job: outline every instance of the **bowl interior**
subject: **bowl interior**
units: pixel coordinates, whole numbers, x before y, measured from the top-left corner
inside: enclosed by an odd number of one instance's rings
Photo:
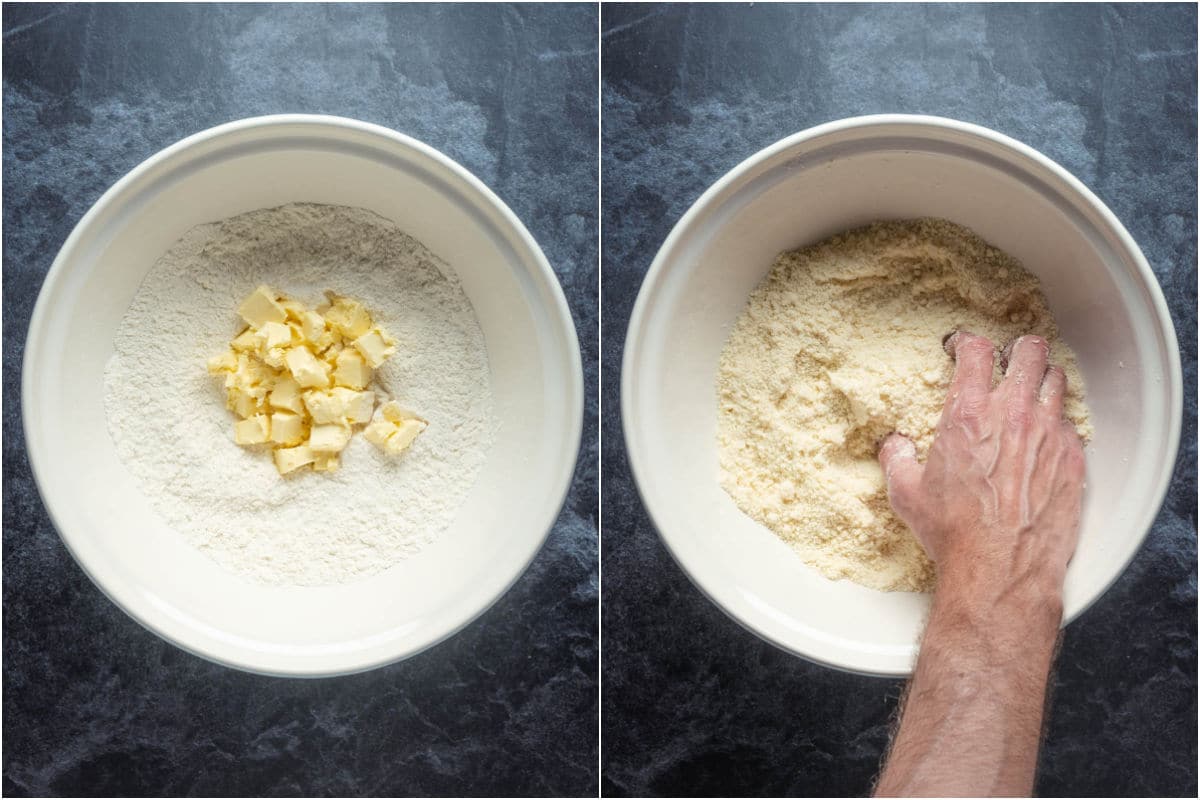
[[[1097,433],[1087,452],[1088,472],[1081,541],[1067,577],[1065,601],[1068,619],[1078,614],[1113,581],[1132,556],[1156,514],[1177,442],[1179,407],[1178,357],[1168,318],[1164,335],[1157,285],[1147,286],[1136,261],[1141,255],[1060,177],[1029,157],[978,135],[918,125],[893,124],[850,128],[794,143],[733,172],[695,206],[666,243],[642,291],[631,327],[624,378],[624,408],[631,458],[645,502],[668,546],[701,589],[739,621],[780,646],[830,665],[871,673],[904,674],[910,670],[928,601],[926,595],[878,592],[847,581],[830,581],[804,564],[773,534],[740,512],[717,482],[715,380],[719,354],[738,314],[779,253],[874,220],[934,216],[961,223],[1020,260],[1039,277],[1064,336],[1078,354]]]
[[[236,123],[196,137],[159,155],[114,187],[68,241],[42,293],[31,329],[26,364],[25,412],[29,449],[46,503],[73,553],[102,589],[141,622],[194,652],[240,667],[272,673],[325,674],[366,668],[418,651],[455,631],[483,610],[515,580],[540,546],[561,505],[575,460],[582,404],[580,371],[573,327],[562,296],[537,246],[506,208],[469,175],[426,147],[372,126],[307,118]],[[417,555],[359,584],[315,588],[268,588],[226,572],[165,526],[116,455],[105,424],[103,374],[120,320],[148,269],[177,238],[194,225],[297,201],[364,207],[394,221],[454,268],[471,300],[486,340],[499,430],[485,466],[450,529]]]

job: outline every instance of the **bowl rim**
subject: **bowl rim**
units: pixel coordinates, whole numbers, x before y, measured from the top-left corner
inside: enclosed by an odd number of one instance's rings
[[[333,677],[368,671],[412,657],[452,637],[488,611],[523,576],[548,539],[566,501],[573,482],[581,446],[584,407],[582,362],[574,320],[560,282],[543,252],[526,227],[504,201],[470,171],[440,151],[408,135],[374,123],[326,114],[272,114],[234,120],[196,132],[152,154],[120,178],[100,196],[74,226],[43,279],[27,330],[21,366],[22,427],[26,456],[46,513],[71,557],[101,593],[142,627],[176,647],[211,662],[247,672],[276,677],[309,678]],[[36,365],[42,358],[44,332],[52,318],[49,299],[67,274],[82,239],[97,220],[132,185],[161,166],[193,150],[223,138],[251,131],[308,126],[318,136],[341,130],[374,137],[382,146],[396,147],[433,162],[466,186],[465,196],[499,216],[498,231],[513,236],[528,256],[530,274],[541,297],[551,299],[545,310],[554,333],[562,338],[568,382],[561,388],[568,430],[556,459],[567,467],[539,496],[545,507],[539,518],[540,535],[527,540],[517,568],[497,592],[447,620],[434,635],[414,646],[403,647],[403,641],[321,656],[321,666],[286,666],[277,655],[264,655],[260,664],[242,648],[226,653],[206,649],[187,641],[185,625],[159,613],[151,617],[140,604],[127,602],[133,592],[117,590],[106,570],[89,562],[74,543],[83,534],[64,528],[47,492],[52,465],[48,454],[41,452],[40,437],[32,434],[38,416],[35,381]]]
[[[907,666],[868,668],[842,659],[805,652],[773,637],[754,614],[731,608],[718,598],[718,589],[705,586],[701,572],[669,534],[669,509],[646,488],[652,485],[644,462],[642,438],[634,404],[636,362],[640,359],[644,329],[652,313],[651,303],[682,240],[699,217],[714,208],[736,182],[762,164],[794,148],[831,134],[907,125],[915,134],[947,133],[964,134],[982,142],[997,145],[1047,171],[1064,183],[1112,232],[1133,263],[1152,303],[1157,331],[1166,347],[1166,372],[1163,379],[1170,410],[1167,428],[1169,457],[1156,478],[1144,518],[1139,521],[1140,538],[1123,563],[1099,592],[1062,620],[1063,627],[1083,614],[1113,586],[1141,549],[1164,502],[1178,458],[1182,420],[1182,379],[1179,349],[1174,324],[1159,283],[1138,245],[1113,212],[1087,187],[1062,166],[1028,145],[984,126],[944,117],[915,114],[873,114],[833,120],[796,132],[752,154],[721,176],[694,202],[671,229],[644,276],[626,330],[620,384],[620,408],[627,458],[642,505],[671,557],[701,594],[746,630],[774,646],[822,666],[871,677],[903,677],[911,674],[915,659]]]

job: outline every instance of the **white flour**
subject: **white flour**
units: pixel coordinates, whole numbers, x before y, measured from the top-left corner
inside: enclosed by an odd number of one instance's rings
[[[123,319],[106,372],[106,413],[119,455],[159,513],[179,533],[226,568],[262,583],[312,585],[343,583],[365,578],[416,552],[447,528],[474,482],[494,438],[495,424],[484,339],[469,301],[452,271],[426,248],[385,219],[363,209],[295,204],[246,214],[190,230],[151,269]],[[327,288],[359,300],[398,342],[398,350],[376,373],[376,387],[421,414],[430,424],[405,455],[391,460],[358,436],[352,438],[337,473],[278,475],[269,455],[235,445],[220,381],[205,373],[205,359],[226,349],[231,336],[243,326],[235,311],[243,297],[261,283],[315,306]]]

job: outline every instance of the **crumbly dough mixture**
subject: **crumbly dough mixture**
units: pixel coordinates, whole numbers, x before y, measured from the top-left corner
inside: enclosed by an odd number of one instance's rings
[[[883,473],[876,460],[877,440],[894,430],[911,437],[922,461],[932,442],[954,366],[940,346],[946,333],[961,328],[989,337],[1000,348],[1025,332],[1044,336],[1051,345],[1051,361],[1063,367],[1069,380],[1066,413],[1086,440],[1092,431],[1075,354],[1061,340],[1036,278],[1013,259],[961,226],[941,219],[876,223],[779,257],[735,324],[720,360],[718,384],[718,441],[721,484],[741,509],[783,539],[808,563],[832,579],[847,578],[868,587],[890,591],[930,591],[935,570],[914,536],[889,508]]]

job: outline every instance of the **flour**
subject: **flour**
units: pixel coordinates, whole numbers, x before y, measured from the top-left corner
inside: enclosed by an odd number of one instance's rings
[[[123,319],[106,372],[105,403],[110,432],[120,457],[157,511],[174,530],[227,569],[261,583],[311,585],[343,583],[366,578],[421,550],[450,524],[484,464],[496,428],[484,340],[472,308],[453,271],[394,224],[364,209],[295,204],[246,214],[190,230],[152,267]],[[301,472],[281,478],[268,456],[234,445],[221,382],[206,373],[205,359],[226,349],[230,338],[244,325],[235,313],[240,301],[259,284],[267,284],[313,306],[322,301],[326,288],[359,299],[400,346],[376,373],[375,390],[418,412],[430,425],[401,459],[389,458],[357,435],[350,441],[338,473]]]
[[[845,578],[881,590],[929,591],[934,583],[934,568],[914,536],[891,510],[876,453],[877,440],[895,430],[912,438],[923,461],[931,445],[954,365],[941,348],[942,337],[958,327],[989,337],[999,348],[1024,333],[1038,334],[1051,343],[1050,361],[1064,367],[1069,383],[1065,412],[1085,438],[1092,432],[1074,353],[1061,340],[1036,279],[1016,261],[960,226],[938,219],[871,225],[779,257],[737,321],[721,356],[718,381],[718,440],[721,483],[742,510],[789,543],[804,560],[830,578]]]

